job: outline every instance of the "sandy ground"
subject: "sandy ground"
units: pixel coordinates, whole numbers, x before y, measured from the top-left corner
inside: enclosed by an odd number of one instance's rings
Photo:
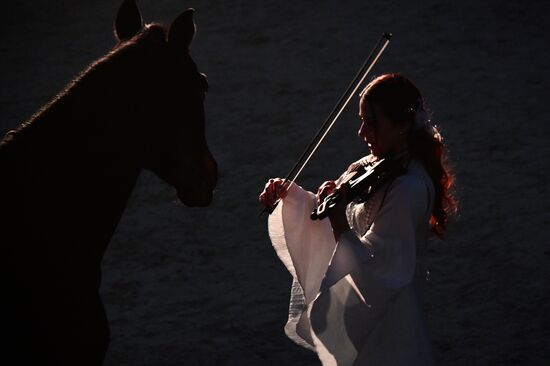
[[[382,32],[393,32],[395,38],[374,72],[400,71],[415,80],[425,94],[446,139],[458,179],[458,196],[461,202],[460,216],[452,223],[447,241],[431,243],[429,257],[432,276],[426,311],[437,357],[441,365],[545,365],[550,363],[550,218],[549,169],[550,105],[547,101],[550,29],[548,25],[549,1],[488,1],[354,1],[327,2],[139,0],[145,20],[169,23],[183,8],[194,7],[199,30],[191,49],[200,69],[208,75],[212,87],[206,103],[210,145],[220,165],[220,180],[214,205],[207,209],[190,209],[177,204],[173,190],[149,172],[143,172],[105,257],[102,292],[112,327],[112,341],[105,365],[318,365],[315,355],[292,344],[284,335],[291,278],[270,248],[265,219],[259,219],[256,197],[268,177],[285,175],[333,106]],[[111,24],[119,2],[106,0],[87,2],[37,0],[4,4],[0,32],[0,132],[16,126],[57,93],[84,66],[109,50],[113,43]],[[342,118],[298,183],[311,190],[324,180],[338,176],[348,163],[367,152],[355,135],[358,124],[355,104]]]

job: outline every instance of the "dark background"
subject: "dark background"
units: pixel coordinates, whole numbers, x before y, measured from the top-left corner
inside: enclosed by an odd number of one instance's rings
[[[206,102],[209,144],[220,165],[220,180],[215,201],[209,209],[190,209],[177,204],[173,190],[149,172],[143,172],[104,259],[102,292],[112,329],[112,341],[105,365],[318,365],[315,355],[292,344],[284,335],[291,278],[270,248],[265,219],[259,219],[256,198],[268,177],[285,175],[345,89],[381,33],[392,32],[395,36],[373,73],[401,72],[414,80],[423,91],[444,136],[457,178],[457,195],[461,202],[460,214],[451,225],[447,241],[430,243],[431,282],[426,312],[438,361],[445,365],[546,365],[550,359],[550,265],[549,162],[549,51],[548,1],[354,1],[326,2],[138,0],[144,19],[168,24],[183,8],[195,7],[198,30],[191,51],[201,71],[208,73],[211,89]],[[104,0],[89,2],[35,0],[4,3],[0,28],[0,132],[4,133],[28,118],[89,63],[113,47],[112,22],[120,2]],[[356,136],[359,123],[355,100],[298,182],[312,191],[324,180],[337,177],[347,164],[368,152]]]

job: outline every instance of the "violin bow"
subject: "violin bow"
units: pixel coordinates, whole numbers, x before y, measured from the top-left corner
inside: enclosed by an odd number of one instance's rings
[[[388,45],[392,37],[392,33],[384,33],[380,38],[342,96],[304,151],[301,156],[290,171],[284,180],[282,187],[287,191],[296,180],[339,117],[348,104],[351,99],[365,79]],[[271,214],[280,200],[277,200],[272,208],[265,207],[260,214],[261,215],[267,211]]]

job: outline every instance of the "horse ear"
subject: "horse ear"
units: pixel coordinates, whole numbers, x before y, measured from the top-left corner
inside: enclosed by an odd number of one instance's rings
[[[195,33],[195,25],[193,21],[193,16],[195,9],[189,8],[179,15],[172,23],[169,29],[168,36],[168,43],[178,48],[183,48],[181,49],[187,50]]]
[[[130,39],[140,31],[142,27],[142,18],[139,10],[136,4],[135,0],[124,0],[119,9],[116,18],[114,26],[115,30],[115,35],[118,41],[122,41]]]

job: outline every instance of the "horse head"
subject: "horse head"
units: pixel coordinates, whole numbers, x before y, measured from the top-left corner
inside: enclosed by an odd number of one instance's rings
[[[205,132],[205,124],[204,101],[208,87],[206,75],[200,73],[189,52],[189,46],[195,33],[195,25],[193,21],[194,9],[188,9],[177,17],[163,34],[163,39],[149,52],[149,58],[154,59],[152,66],[143,68],[143,74],[147,74],[141,94],[147,94],[142,100],[147,106],[138,106],[140,113],[136,114],[142,127],[142,152],[141,163],[143,167],[152,171],[176,189],[179,199],[188,206],[206,206],[211,203],[217,179],[217,164],[208,147]],[[115,23],[115,34],[120,46],[128,42],[142,30],[142,19],[134,0],[126,0],[119,9]]]

